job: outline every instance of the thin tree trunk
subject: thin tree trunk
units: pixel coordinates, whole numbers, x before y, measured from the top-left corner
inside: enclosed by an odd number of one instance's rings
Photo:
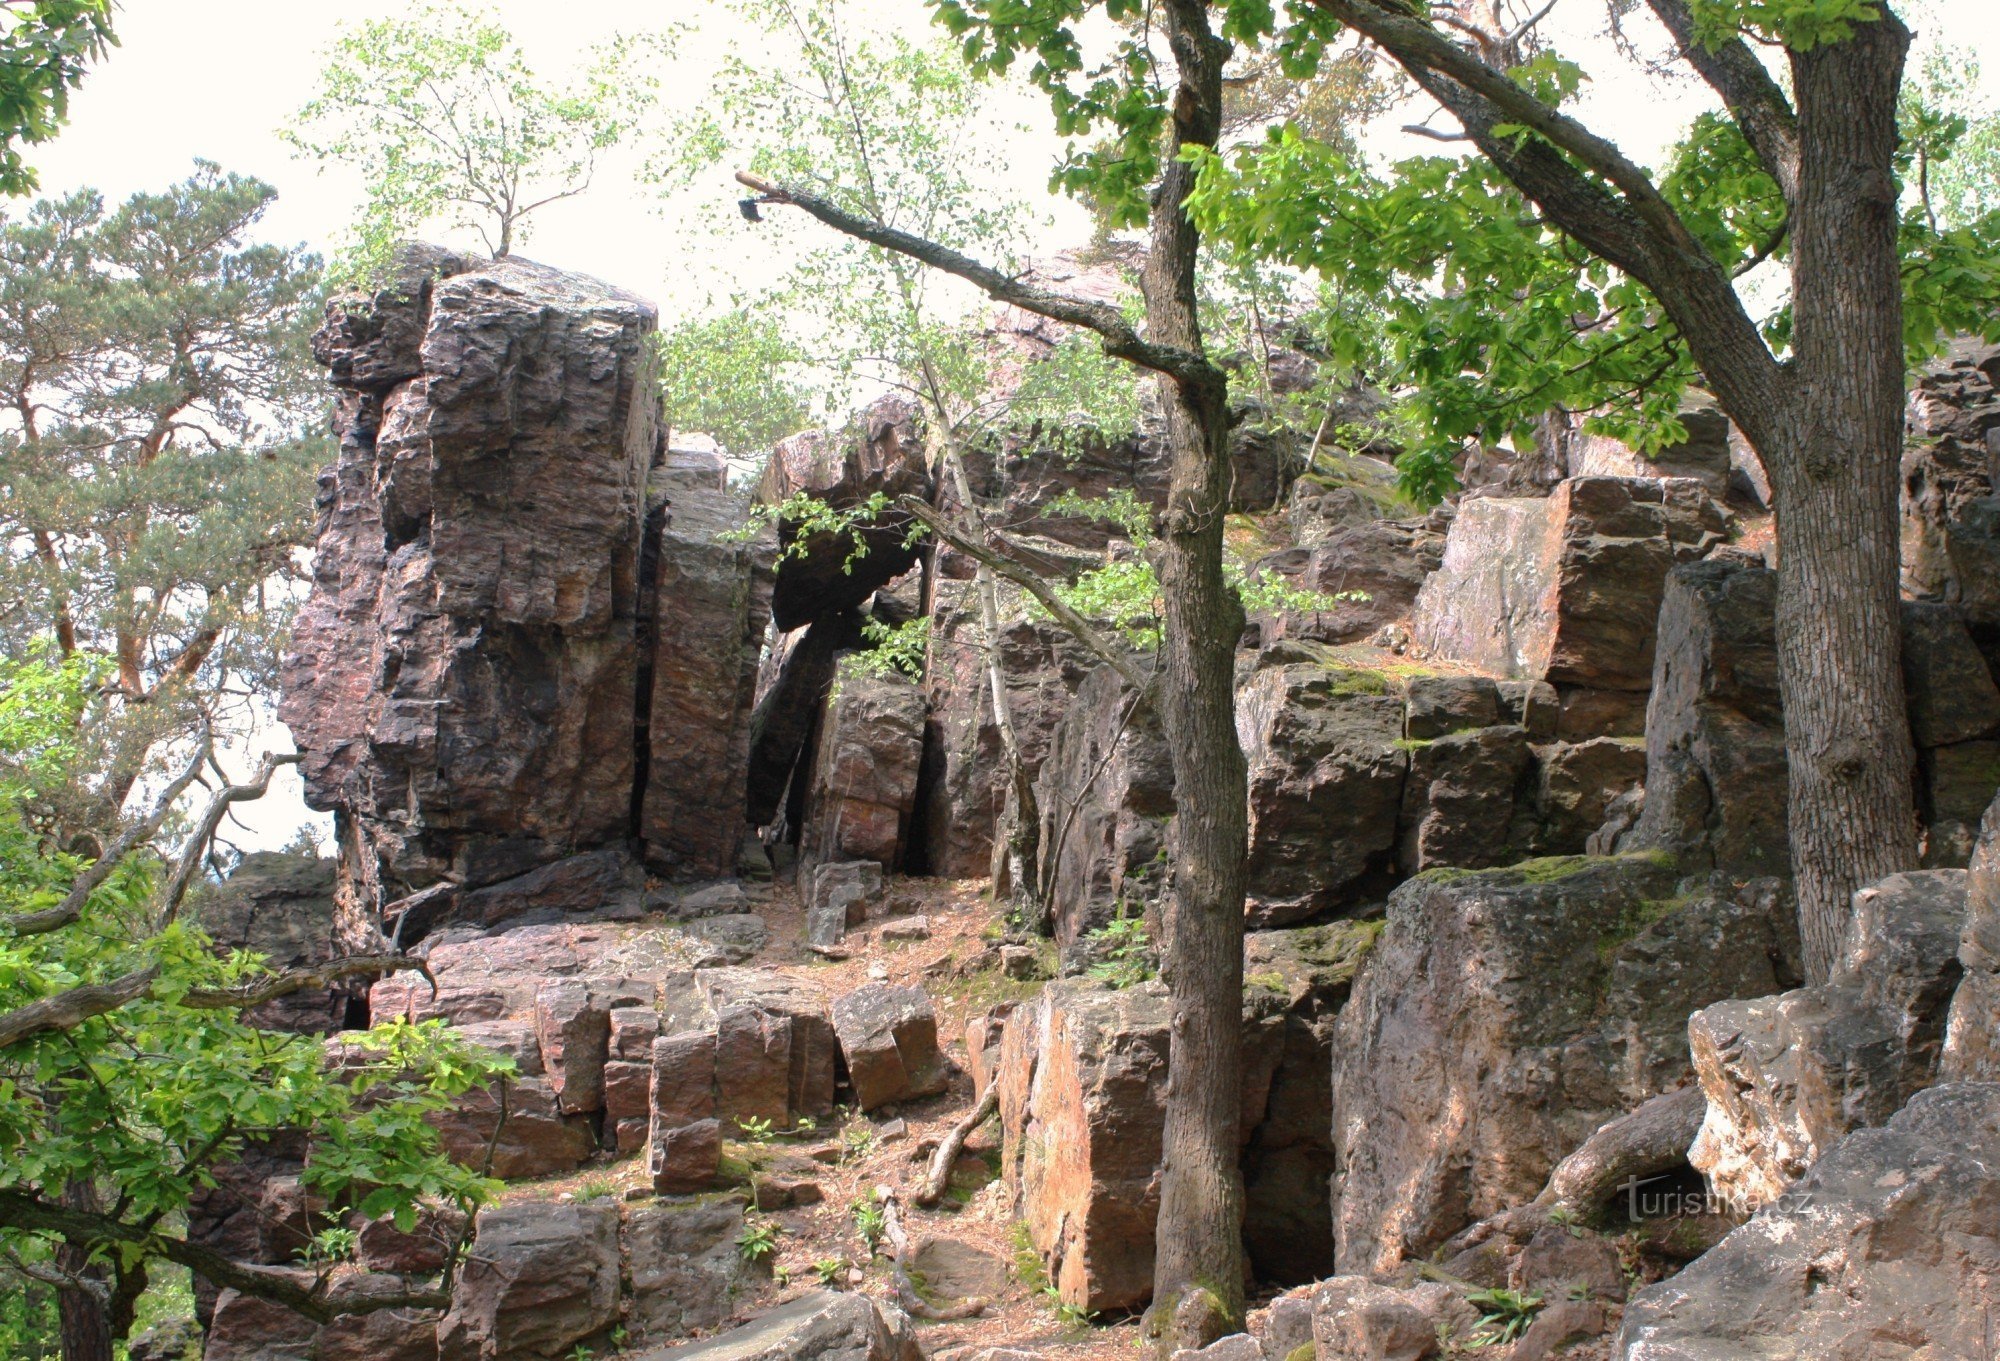
[[[1173,999],[1153,1310],[1148,1329],[1167,1349],[1200,1346],[1241,1327],[1244,1306],[1243,1195],[1238,1138],[1247,802],[1245,764],[1234,726],[1233,664],[1244,615],[1222,569],[1230,474],[1227,446],[1227,386],[1219,377],[1213,382],[1161,381],[1172,467],[1160,568],[1165,617],[1160,713],[1172,753],[1177,806],[1164,917],[1162,973]],[[1177,157],[1169,162],[1152,211],[1150,248],[1143,276],[1148,339],[1200,354],[1202,344],[1196,309],[1197,232],[1183,210],[1193,171]],[[1222,66],[1229,47],[1211,33],[1202,0],[1169,0],[1162,6],[1179,78],[1172,107],[1174,145],[1215,146],[1220,126]]]
[[[975,591],[979,604],[984,645],[983,665],[1012,800],[1011,808],[1004,811],[995,829],[993,877],[995,893],[1014,899],[1023,910],[1023,916],[1039,929],[1044,915],[1036,866],[1040,813],[1021,752],[1000,651],[1001,623],[995,575],[985,563],[975,562]],[[975,499],[957,442],[948,434],[943,437],[943,460],[964,516],[970,520],[971,537],[984,538],[984,516]]]
[[[1797,379],[1779,450],[1769,459],[1778,517],[1779,575],[1777,636],[1789,766],[1789,830],[1808,976],[1823,981],[1839,954],[1856,888],[1917,863],[1910,739],[1900,666],[1898,506],[1905,372],[1894,159],[1897,99],[1909,34],[1894,18],[1856,25],[1853,39],[1792,55],[1799,112],[1800,170],[1793,225]]]

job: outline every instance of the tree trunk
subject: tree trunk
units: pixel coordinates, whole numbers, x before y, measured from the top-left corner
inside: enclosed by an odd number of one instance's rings
[[[107,1301],[83,1287],[62,1287],[57,1290],[62,1361],[114,1361],[113,1342]],[[56,1267],[73,1277],[102,1280],[103,1268],[90,1265],[88,1251],[64,1241],[55,1252]],[[61,1200],[67,1208],[94,1213],[99,1209],[93,1188],[86,1182],[71,1182],[65,1189]]]
[[[1913,760],[1901,673],[1898,506],[1904,414],[1905,362],[1893,155],[1897,144],[1896,105],[1909,33],[1894,18],[1857,25],[1854,38],[1792,55],[1800,129],[1800,186],[1794,210],[1795,383],[1769,464],[1778,519],[1779,571],[1777,636],[1789,766],[1789,830],[1808,977],[1824,981],[1839,953],[1856,888],[1917,863],[1917,841],[1911,775]]]
[[[1233,723],[1233,663],[1244,614],[1222,571],[1229,482],[1226,382],[1218,372],[1211,382],[1160,380],[1172,463],[1160,572],[1165,614],[1160,712],[1172,753],[1177,806],[1164,915],[1162,973],[1173,999],[1153,1310],[1148,1329],[1165,1347],[1199,1347],[1241,1327],[1243,1315],[1242,1181],[1239,1160],[1241,1014],[1247,813],[1246,768]],[[1193,180],[1190,166],[1170,160],[1152,210],[1151,241],[1143,276],[1148,339],[1200,353],[1202,346],[1194,296],[1199,238],[1182,207]],[[1172,110],[1174,145],[1214,147],[1220,126],[1221,72],[1228,45],[1211,34],[1202,0],[1169,0],[1163,7],[1179,79]]]

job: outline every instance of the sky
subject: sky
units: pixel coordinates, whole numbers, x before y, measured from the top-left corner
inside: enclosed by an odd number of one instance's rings
[[[47,193],[94,186],[112,200],[183,177],[198,156],[272,183],[280,196],[263,223],[264,238],[332,252],[364,189],[349,169],[305,163],[276,135],[312,90],[324,50],[342,24],[402,15],[410,6],[381,0],[325,5],[283,0],[123,0],[117,22],[121,43],[73,98],[71,125],[54,144],[29,150]],[[769,283],[777,258],[733,209],[740,192],[723,167],[665,202],[637,177],[638,158],[613,153],[587,195],[539,213],[519,253],[564,268],[593,274],[659,303],[664,326],[702,307],[708,298]],[[709,0],[567,0],[492,0],[489,7],[517,38],[533,66],[556,73],[578,63],[588,48],[616,34],[648,31],[675,17],[692,25],[659,75],[666,105],[684,108],[697,101],[726,54],[755,58],[755,31]],[[1545,27],[1562,50],[1599,76],[1586,87],[1577,114],[1643,164],[1657,164],[1691,116],[1705,106],[1704,89],[1693,81],[1655,78],[1621,58],[1603,33],[1605,0],[1559,0]],[[1038,100],[1022,92],[1002,101],[1010,163],[1023,195],[1041,193],[1060,145]],[[1980,85],[1985,98],[2000,105],[2000,5],[1993,0],[1930,0],[1918,29],[1947,28],[1955,46],[1996,54]],[[245,850],[283,844],[308,815],[289,771],[231,834]],[[876,24],[915,34],[929,25],[923,0],[856,0],[851,8]],[[1428,111],[1400,109],[1367,144],[1385,157],[1439,149],[1395,130]],[[1075,206],[1049,202],[1048,249],[1078,244],[1087,228]],[[1025,119],[1040,131],[1012,130]]]

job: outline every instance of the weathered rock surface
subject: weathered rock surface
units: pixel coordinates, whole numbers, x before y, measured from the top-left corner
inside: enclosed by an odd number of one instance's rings
[[[1738,562],[1719,560],[1680,566],[1668,575],[1659,615],[1659,639],[1646,743],[1645,809],[1637,827],[1622,846],[1665,849],[1693,870],[1713,868],[1746,876],[1789,873],[1786,761],[1774,631],[1776,572]]]
[[[924,1361],[912,1322],[899,1311],[859,1294],[817,1291],[779,1307],[738,1328],[706,1340],[655,1351],[635,1353],[632,1361]]]
[[[1157,982],[1115,990],[1086,979],[1063,979],[1007,1014],[996,1065],[1003,1132],[1002,1173],[1032,1243],[1065,1302],[1093,1310],[1134,1308],[1151,1292],[1167,1067],[1169,1002]],[[1334,1014],[1374,930],[1357,923],[1253,934],[1246,949],[1242,1134],[1247,1204],[1246,1249],[1267,1279],[1309,1281],[1330,1268],[1332,1242],[1324,1187],[1333,1162],[1325,1124]]]
[[[1154,899],[1162,879],[1167,824],[1174,810],[1171,759],[1153,706],[1135,705],[1133,692],[1110,666],[1102,666],[1085,680],[1052,739],[1037,787],[1041,818],[1039,852],[1057,940],[1067,947],[1125,910],[1135,916]]]
[[[671,489],[649,516],[646,563],[653,592],[651,614],[640,631],[642,710],[638,742],[647,764],[638,827],[651,868],[678,878],[711,878],[733,872],[746,826],[747,770],[759,661],[769,617],[774,553],[768,532],[747,543],[730,537],[749,516],[746,498],[724,491]]]
[[[868,908],[881,900],[884,880],[882,865],[869,859],[811,865],[803,872],[810,877],[806,904],[808,941],[811,945],[826,947],[837,944],[850,928],[861,925],[866,919]]]
[[[1696,479],[1718,503],[1724,499],[1729,489],[1732,467],[1730,421],[1712,403],[1698,400],[1685,403],[1677,414],[1686,430],[1686,438],[1650,454],[1642,454],[1614,437],[1582,431],[1583,417],[1573,417],[1573,433],[1565,443],[1567,474],[1572,477],[1598,476]]]
[[[1957,957],[1965,973],[1952,1002],[1940,1064],[1940,1078],[1948,1082],[2000,1081],[2000,795],[1986,813],[1966,878],[1966,922]]]
[[[686,1202],[665,1202],[628,1209],[622,1237],[629,1292],[629,1329],[637,1342],[655,1342],[717,1328],[730,1318],[737,1293],[750,1283],[751,1272],[742,1260],[735,1241],[744,1229],[744,1206],[735,1199],[715,1199]]]
[[[1411,626],[1418,643],[1436,655],[1473,664],[1492,674],[1611,689],[1644,690],[1652,683],[1654,627],[1666,574],[1673,565],[1702,557],[1728,537],[1729,519],[1698,482],[1686,479],[1587,477],[1564,480],[1549,497],[1473,499],[1461,505],[1446,540],[1442,567],[1424,583]]]
[[[1532,861],[1518,868],[1475,872],[1438,871],[1407,883],[1391,896],[1387,926],[1364,966],[1338,1026],[1334,1080],[1337,1262],[1343,1271],[1379,1271],[1431,1249],[1467,1224],[1536,1197],[1556,1164],[1606,1120],[1688,1080],[1687,1013],[1723,996],[1759,996],[1797,967],[1789,910],[1775,895],[1745,903],[1705,895],[1679,899],[1672,867],[1650,857]]]
[[[1440,1354],[1440,1335],[1469,1334],[1477,1315],[1449,1286],[1433,1281],[1402,1288],[1376,1283],[1364,1277],[1343,1276],[1324,1282],[1312,1292],[1312,1340],[1318,1357],[1348,1361],[1416,1361]]]
[[[883,397],[856,416],[851,427],[842,431],[814,430],[790,437],[777,444],[755,493],[759,504],[778,509],[796,496],[809,496],[837,510],[853,510],[878,494],[892,502],[905,494],[928,498],[931,488],[916,405],[897,397]],[[906,545],[909,518],[895,511],[855,530],[867,547],[858,557],[853,534],[806,530],[794,521],[780,520],[779,533],[786,555],[772,598],[772,617],[779,632],[787,633],[817,618],[857,606],[916,562],[916,550]]]
[[[1257,570],[1283,576],[1298,588],[1320,593],[1332,601],[1325,609],[1285,610],[1262,621],[1264,642],[1293,638],[1335,643],[1360,641],[1410,616],[1426,577],[1440,568],[1446,540],[1432,520],[1408,521],[1373,518],[1327,526],[1312,545],[1289,549],[1261,560]],[[1317,502],[1324,512],[1332,493]],[[1361,598],[1344,598],[1354,592]]]
[[[992,871],[994,832],[1005,816],[1011,798],[999,729],[994,717],[978,606],[971,582],[938,582],[924,683],[927,692],[926,803],[918,811],[931,872],[945,878],[981,877]],[[1052,622],[1028,617],[1015,587],[999,584],[1004,623],[998,646],[1010,716],[1030,783],[1038,777],[1056,726],[1068,710],[1073,694],[1095,662],[1067,632]]]
[[[865,1113],[891,1103],[935,1095],[945,1090],[950,1070],[938,1046],[936,1019],[930,1000],[921,989],[870,984],[836,999],[831,1009],[831,1023],[844,1056],[856,1103]]]
[[[779,822],[791,800],[790,821],[795,824],[802,817],[806,789],[810,782],[811,741],[831,690],[840,653],[864,646],[861,617],[852,611],[823,615],[805,627],[777,637],[763,656],[758,673],[756,705],[751,719],[745,819],[753,827],[767,827]]]
[[[300,745],[309,803],[345,811],[344,888],[361,912],[446,873],[467,883],[492,882],[569,851],[622,839],[629,825],[640,526],[644,483],[656,440],[650,305],[594,281],[512,258],[477,266],[439,260],[440,278],[334,303],[315,347],[339,388],[340,459],[323,479],[315,586],[295,625],[280,714]]]
[[[1965,872],[1947,869],[1896,875],[1857,892],[1843,955],[1828,983],[1777,996],[1724,1002],[1695,1013],[1688,1024],[1695,1068],[1709,1102],[1706,1118],[1689,1156],[1721,1199],[1743,1212],[1773,1201],[1840,1137],[1854,1128],[1879,1126],[1936,1076],[1948,1008],[1962,975],[1956,952],[1966,917]]]
[[[437,1333],[438,1314],[431,1310],[389,1309],[340,1317],[322,1326],[287,1308],[227,1289],[219,1295],[201,1361],[440,1361]],[[406,1283],[392,1276],[347,1277],[342,1283],[343,1290],[377,1297],[403,1292]],[[313,1280],[309,1273],[299,1272],[299,1283],[309,1287]]]
[[[274,971],[322,966],[341,953],[335,923],[336,865],[330,860],[271,852],[247,854],[226,880],[197,896],[190,913],[220,950],[247,950],[263,956]],[[347,1024],[348,1003],[359,995],[346,989],[317,988],[302,991],[241,1013],[243,1021],[260,1028],[306,1034],[328,1034]]]
[[[1987,608],[2000,602],[2000,589],[1979,576],[1978,567],[1992,565],[1994,515],[1990,503],[2000,488],[1993,435],[2000,427],[2000,401],[1994,387],[2000,380],[2000,351],[1981,343],[1959,343],[1945,361],[1921,375],[1910,394],[1906,441],[1902,464],[1902,564],[1905,587],[1920,597],[1971,606],[1984,626],[2000,622]]]
[[[911,826],[923,749],[924,701],[922,690],[906,676],[891,673],[879,675],[841,675],[823,720],[800,842],[800,857],[807,865],[870,859],[890,869],[899,867]]]
[[[1772,1358],[1979,1357],[1990,1342],[1992,1293],[2000,1286],[2000,1084],[1939,1085],[1919,1094],[1883,1128],[1851,1132],[1823,1154],[1783,1200],[1765,1209],[1676,1276],[1637,1295],[1627,1307],[1617,1353],[1628,1361],[1707,1361],[1727,1355]]]
[[[617,1320],[620,1291],[619,1214],[615,1204],[563,1204],[526,1202],[487,1209],[479,1217],[474,1242],[456,1285],[452,1306],[436,1330],[439,1361],[513,1361],[517,1358],[554,1358],[566,1355],[574,1345],[609,1328]]]
[[[1401,747],[1405,704],[1377,673],[1305,663],[1264,667],[1238,692],[1237,733],[1249,764],[1251,920],[1275,926],[1313,916],[1347,900],[1342,893],[1372,875],[1381,881],[1393,860],[1408,759]]]

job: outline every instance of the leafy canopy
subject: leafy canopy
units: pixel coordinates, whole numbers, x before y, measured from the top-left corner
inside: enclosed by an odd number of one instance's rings
[[[20,146],[43,144],[53,139],[68,117],[68,99],[93,61],[100,60],[117,40],[111,26],[111,0],[0,0],[0,194],[21,195],[37,188],[36,174],[23,158]]]

